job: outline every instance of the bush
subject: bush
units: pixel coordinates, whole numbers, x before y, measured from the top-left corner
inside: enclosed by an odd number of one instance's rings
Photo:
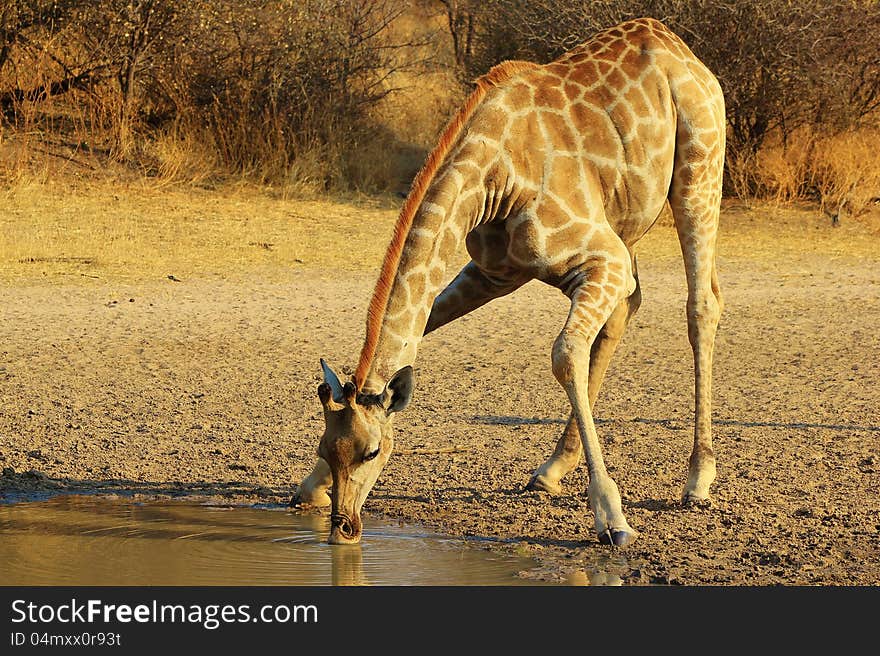
[[[861,127],[880,107],[880,66],[876,65],[880,44],[880,4],[874,0],[605,0],[567,2],[559,0],[441,0],[447,10],[454,6],[458,18],[449,20],[450,30],[471,30],[470,44],[461,63],[468,77],[475,77],[503,59],[521,58],[541,62],[549,61],[601,30],[630,18],[648,15],[662,20],[682,38],[718,77],[725,94],[729,129],[727,181],[728,192],[749,195],[758,190],[745,171],[754,164],[755,156],[769,137],[780,138],[784,147],[791,135],[805,128],[834,135]],[[466,40],[460,33],[454,40],[455,44]]]
[[[263,182],[286,183],[291,181],[322,189],[346,185],[349,147],[370,138],[372,108],[394,89],[389,80],[408,64],[398,53],[411,43],[392,40],[389,27],[405,6],[396,0],[217,0],[205,3],[180,3],[169,0],[110,0],[102,4],[83,1],[14,0],[12,8],[0,13],[0,100],[5,118],[15,129],[41,116],[50,132],[58,127],[50,124],[61,113],[79,116],[77,140],[102,148],[111,156],[159,175],[187,170],[183,149],[171,146],[174,139],[197,145],[206,165]]]
[[[880,130],[868,129],[831,135],[813,132],[807,127],[792,135],[784,146],[780,143],[766,144],[756,157],[755,178],[758,195],[784,203],[807,198],[816,201],[822,211],[836,223],[843,217],[858,217],[870,211],[880,199],[880,163],[876,156],[880,146]]]

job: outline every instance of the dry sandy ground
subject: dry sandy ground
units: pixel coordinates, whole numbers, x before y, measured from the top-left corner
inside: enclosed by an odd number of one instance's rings
[[[770,212],[726,212],[718,266],[727,305],[716,345],[714,434],[719,465],[712,508],[687,510],[678,506],[692,435],[692,363],[684,318],[685,283],[671,227],[660,225],[639,253],[644,302],[613,361],[596,412],[607,461],[623,495],[625,514],[641,535],[631,547],[611,552],[593,536],[583,466],[569,475],[562,496],[522,492],[532,470],[548,456],[563,426],[568,405],[550,370],[550,346],[566,315],[566,298],[536,282],[426,337],[417,364],[417,391],[412,406],[397,419],[397,449],[367,502],[364,512],[398,518],[537,558],[541,566],[523,576],[588,580],[605,571],[629,584],[790,585],[880,585],[880,329],[880,252],[877,233],[859,224],[832,229],[823,218],[802,211],[770,217]],[[381,211],[375,229],[344,240],[336,256],[309,262],[293,248],[288,262],[260,262],[182,274],[112,276],[71,261],[66,276],[53,269],[44,276],[9,259],[0,289],[0,496],[32,489],[135,491],[147,494],[194,494],[283,503],[310,468],[323,422],[316,394],[320,357],[349,373],[359,351],[364,313],[393,211]],[[343,238],[357,209],[348,206],[323,218]],[[348,251],[367,261],[364,267],[346,267]]]

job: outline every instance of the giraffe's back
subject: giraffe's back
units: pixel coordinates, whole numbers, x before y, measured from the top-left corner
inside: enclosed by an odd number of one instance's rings
[[[461,151],[469,151],[468,141],[493,143],[497,148],[497,157],[487,176],[520,201],[508,205],[522,210],[502,217],[503,235],[499,225],[480,226],[468,243],[472,255],[499,269],[521,266],[534,259],[537,269],[545,270],[553,252],[566,261],[568,251],[583,250],[596,233],[596,223],[607,223],[629,248],[644,235],[659,215],[668,196],[681,128],[712,137],[705,142],[723,144],[724,119],[723,96],[715,78],[678,37],[655,19],[637,19],[606,31],[548,64],[528,69],[491,92],[475,114]],[[504,254],[498,247],[508,237]]]

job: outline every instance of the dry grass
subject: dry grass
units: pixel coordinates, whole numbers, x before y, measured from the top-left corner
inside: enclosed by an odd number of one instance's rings
[[[869,213],[880,197],[880,159],[875,155],[880,149],[880,129],[864,129],[859,131],[827,136],[808,130],[799,131],[785,144],[769,144],[759,152],[755,160],[743,162],[743,170],[750,170],[759,196],[783,204],[809,199],[818,201],[820,210],[834,219],[861,216]]]
[[[729,261],[746,261],[762,267],[765,263],[775,266],[778,260],[795,259],[812,254],[822,259],[834,258],[843,261],[850,258],[880,259],[880,250],[877,245],[880,238],[880,207],[857,220],[846,221],[834,227],[826,216],[816,210],[815,205],[796,202],[782,207],[775,202],[751,200],[747,203],[736,200],[725,200],[722,207],[721,224],[718,235],[717,253],[722,274]],[[672,267],[680,267],[681,253],[671,214],[666,214],[636,247],[640,260],[648,258],[664,260]]]
[[[818,190],[823,210],[834,217],[845,213],[850,216],[859,216],[869,211],[880,199],[880,159],[876,156],[880,149],[880,130],[864,130],[859,132],[842,134],[822,141],[817,149],[811,180]]]
[[[0,95],[3,101],[0,141],[14,140],[18,147],[0,152],[0,182],[15,183],[40,175],[38,152],[62,145],[64,149],[97,154],[103,168],[123,164],[131,172],[164,184],[215,184],[233,179],[283,189],[290,195],[393,191],[409,182],[400,178],[416,168],[413,145],[423,158],[427,143],[410,141],[412,127],[438,122],[426,140],[432,139],[443,123],[433,116],[444,107],[416,78],[418,71],[428,73],[439,28],[437,12],[389,0],[351,3],[334,0],[312,0],[297,2],[294,12],[287,2],[247,3],[223,8],[214,2],[182,7],[159,3],[148,15],[133,10],[123,21],[112,8],[88,3],[79,8],[55,7],[57,22],[30,21],[27,7],[14,6],[2,17],[7,32],[0,57]],[[418,111],[390,109],[386,94],[400,86],[422,89],[408,100],[417,99]],[[74,73],[86,75],[88,83],[65,85]],[[406,130],[386,129],[405,122]],[[130,71],[127,65],[135,60],[141,64]]]
[[[343,176],[353,188],[364,190],[378,190],[403,193],[407,191],[410,183],[422,165],[448,120],[463,102],[466,95],[465,91],[449,70],[413,75],[400,72],[391,82],[401,90],[391,95],[378,104],[370,118],[376,128],[369,138],[349,145],[343,155]]]
[[[328,273],[378,270],[402,201],[397,197],[355,196],[332,199],[293,199],[258,188],[228,186],[218,190],[99,182],[64,184],[31,179],[0,192],[0,280],[4,284],[88,284],[97,280],[126,282],[215,277],[284,276],[295,270],[312,269]],[[778,207],[768,204],[750,208],[729,202],[723,212],[719,248],[720,257],[757,260],[815,253],[822,257],[879,257],[880,210],[832,228],[829,219],[810,207]],[[664,220],[639,245],[640,257],[679,260],[680,253],[674,229]],[[466,253],[461,253],[453,267],[467,261]]]
[[[307,266],[341,271],[370,269],[380,260],[396,216],[396,208],[387,201],[373,198],[292,201],[254,188],[226,188],[220,191],[91,183],[74,188],[63,185],[22,183],[0,195],[0,281],[25,283],[37,281],[84,282],[91,280],[135,280],[242,275],[269,275]]]
[[[733,200],[723,203],[718,244],[718,256],[729,260],[762,262],[801,258],[805,255],[812,255],[823,260],[834,259],[843,263],[849,259],[880,259],[878,244],[880,237],[880,208],[873,209],[857,219],[844,221],[834,227],[828,217],[817,211],[814,204],[796,202],[782,207],[773,202],[753,202],[748,205]]]

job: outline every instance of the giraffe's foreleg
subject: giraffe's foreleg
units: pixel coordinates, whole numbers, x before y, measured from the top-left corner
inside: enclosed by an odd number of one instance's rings
[[[535,471],[524,489],[531,491],[544,491],[554,495],[561,494],[562,490],[561,479],[577,467],[580,461],[583,450],[577,423],[573,412],[569,417],[564,430],[556,445],[553,454],[540,466]]]
[[[296,506],[326,507],[331,504],[329,490],[332,485],[332,474],[329,466],[326,461],[319,457],[311,472],[298,487],[291,500],[289,505]]]
[[[552,356],[553,373],[568,395],[581,440],[589,475],[589,498],[594,517],[596,533],[602,543],[624,546],[634,540],[637,534],[629,525],[623,513],[620,495],[617,486],[606,469],[592,414],[588,391],[590,371],[589,360],[591,347],[600,330],[610,317],[619,303],[634,291],[635,285],[628,257],[598,263],[586,274],[581,282],[570,294],[572,305],[566,324],[554,343]]]
[[[611,359],[623,335],[626,326],[641,304],[641,294],[636,262],[633,258],[633,274],[636,284],[635,291],[627,298],[619,303],[596,337],[591,348],[589,369],[588,396],[591,409],[595,407],[601,385]],[[562,478],[576,468],[580,461],[583,451],[575,415],[571,414],[551,457],[536,470],[526,487],[527,490],[543,490],[553,494],[558,494],[563,490],[560,482]]]
[[[426,334],[480,307],[489,301],[513,292],[525,283],[525,279],[503,280],[488,276],[471,260],[436,298],[432,306],[425,330]]]

